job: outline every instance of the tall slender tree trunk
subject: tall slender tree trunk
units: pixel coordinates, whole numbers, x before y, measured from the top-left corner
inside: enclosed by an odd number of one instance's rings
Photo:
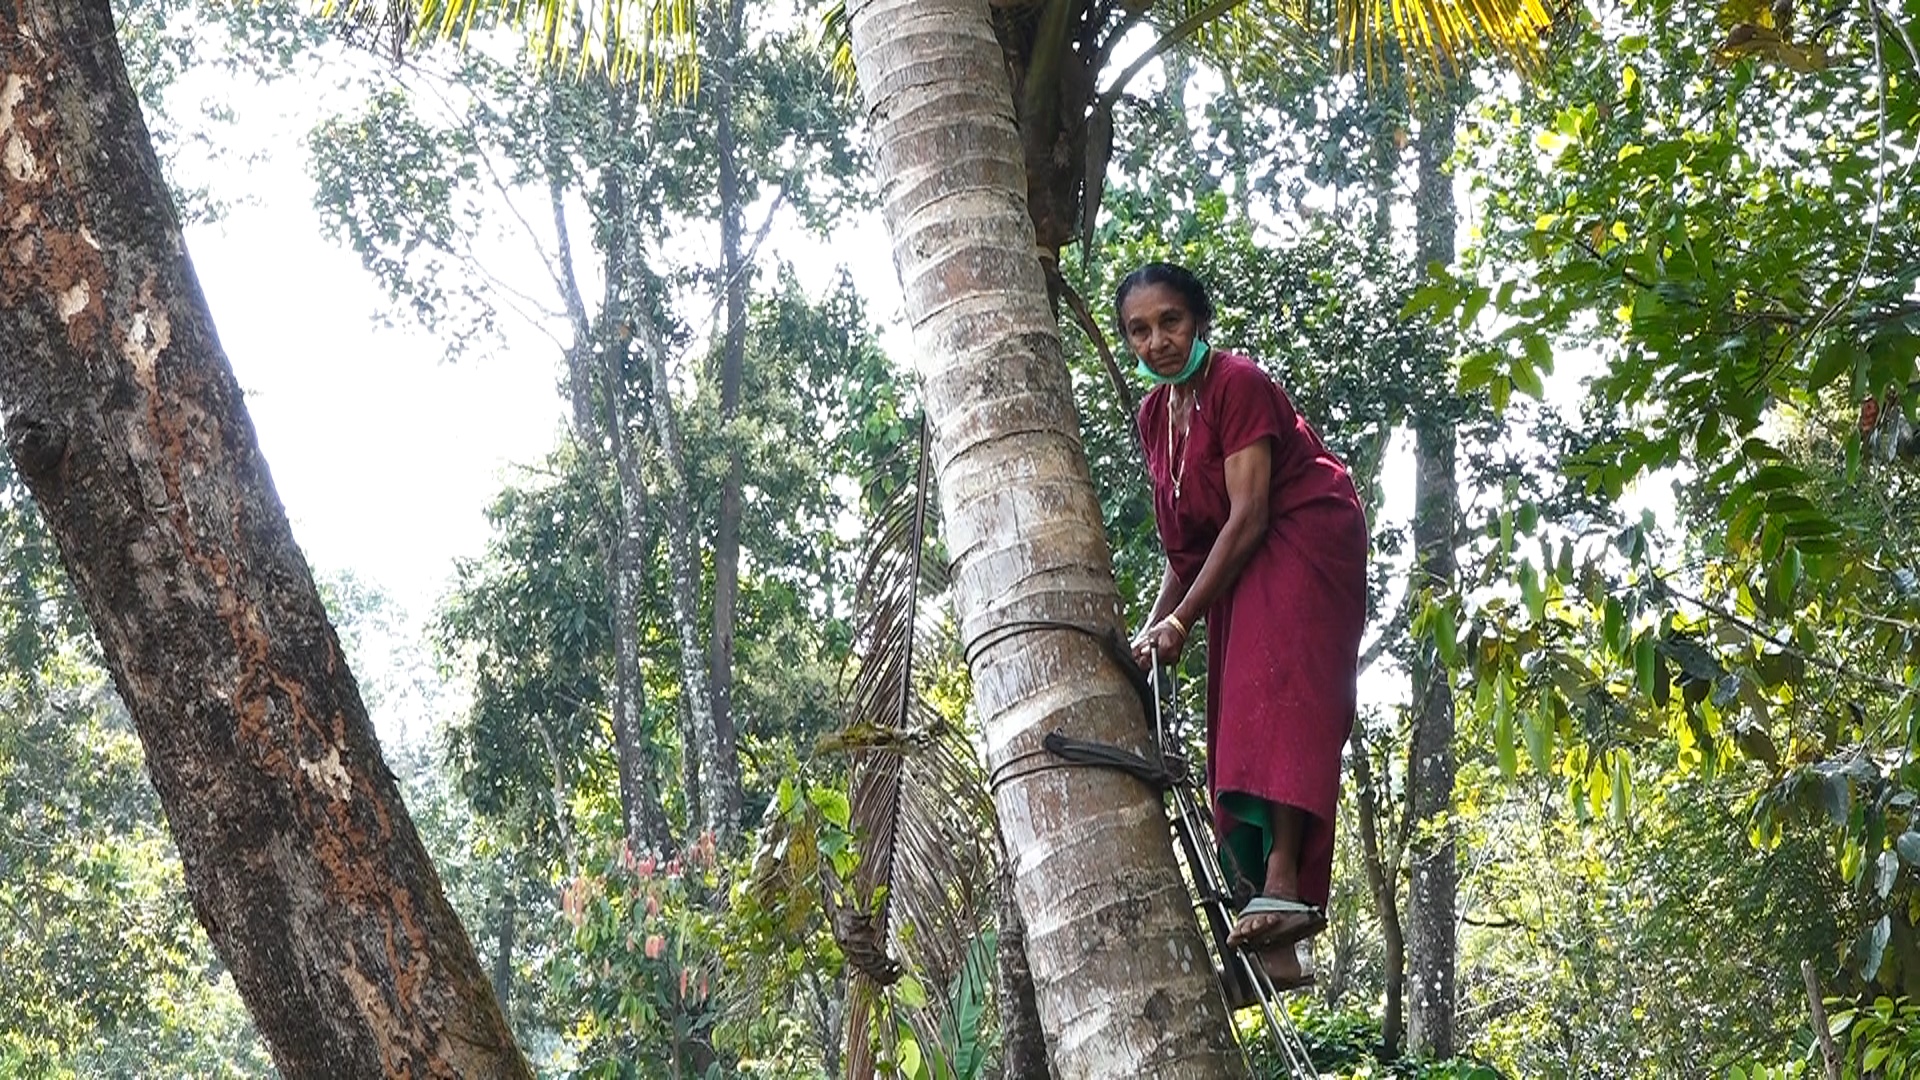
[[[741,172],[737,152],[734,107],[740,65],[744,0],[729,0],[724,16],[712,99],[716,136],[725,320],[719,384],[719,403],[722,426],[730,443],[738,413],[745,356],[749,265],[745,264]],[[715,537],[711,635],[709,640],[712,716],[718,756],[737,758],[737,737],[732,702],[733,668],[737,616],[744,456],[737,451],[729,455],[728,471],[723,479]]]
[[[1381,811],[1386,800],[1373,775],[1371,753],[1362,724],[1356,724],[1351,738],[1356,791],[1357,817],[1365,872],[1382,935],[1385,1000],[1380,1037],[1387,1057],[1397,1056],[1404,1038],[1404,981],[1406,946],[1398,905],[1397,860],[1390,860],[1382,838]]]
[[[673,408],[664,344],[653,326],[643,315],[635,318],[635,343],[651,376],[652,386],[647,398],[652,415],[652,428],[664,464],[667,519],[663,523],[667,542],[672,615],[682,660],[682,694],[695,744],[688,749],[700,766],[696,793],[702,825],[722,839],[731,837],[738,828],[742,798],[739,762],[732,743],[723,745],[716,729],[707,678],[708,669],[699,638],[699,593],[702,567],[688,491],[686,461]]]
[[[625,840],[635,850],[666,851],[672,845],[657,770],[645,736],[643,668],[639,648],[639,604],[647,574],[645,534],[646,492],[636,443],[626,435],[623,415],[624,383],[617,350],[609,348],[604,331],[597,333],[578,283],[565,204],[565,176],[556,143],[549,148],[548,187],[557,240],[558,279],[573,338],[566,355],[569,399],[575,443],[587,460],[614,478],[614,505],[604,512],[599,538],[608,582],[610,637],[615,667],[609,705]],[[614,109],[631,108],[623,90],[611,94]]]
[[[510,1010],[513,966],[512,959],[517,945],[519,880],[510,871],[509,880],[502,886],[496,923],[495,948],[491,978],[494,992],[504,1013]]]
[[[1040,1013],[1055,1073],[1064,1080],[1245,1075],[1185,886],[1174,861],[1164,807],[1158,793],[1116,771],[1059,767],[1040,744],[1051,729],[1144,751],[1150,739],[1138,696],[1102,635],[1120,633],[1118,595],[1025,196],[1026,181],[1005,59],[993,35],[986,0],[855,0],[848,5],[856,64],[868,109],[886,220],[923,370],[958,610],[983,728],[997,815],[1009,849]]]
[[[468,936],[450,906],[380,753],[366,710],[274,491],[239,389],[219,345],[115,40],[114,16],[106,0],[0,0],[0,386],[6,446],[41,509],[145,749],[147,766],[179,850],[195,911],[232,975],[284,1077],[529,1077]]]
[[[660,455],[665,511],[661,524],[667,545],[671,616],[680,656],[682,707],[687,720],[683,764],[689,815],[722,838],[737,830],[741,803],[741,781],[738,759],[731,738],[723,745],[715,728],[708,659],[701,642],[700,596],[703,566],[688,487],[688,468],[674,413],[665,348],[645,300],[648,272],[642,261],[633,215],[630,178],[608,167],[601,180],[602,213],[610,229],[606,242],[606,299],[602,310],[612,332],[605,344],[603,394],[609,404],[609,433],[623,489],[634,494],[645,490],[638,463],[639,444],[626,430],[624,413],[615,406],[626,397],[626,361],[636,349],[652,384],[645,397],[649,428]]]
[[[1413,824],[1408,924],[1411,977],[1410,1044],[1413,1051],[1438,1058],[1454,1053],[1457,855],[1450,817],[1455,777],[1455,722],[1450,673],[1433,648],[1416,648],[1412,674],[1413,726],[1408,810]],[[1454,415],[1451,402],[1438,402],[1416,422],[1415,547],[1414,589],[1447,600],[1456,586],[1455,539],[1458,510]],[[1455,208],[1450,176],[1443,170],[1454,146],[1454,105],[1443,100],[1423,119],[1417,138],[1416,251],[1421,264],[1451,264],[1454,257]]]

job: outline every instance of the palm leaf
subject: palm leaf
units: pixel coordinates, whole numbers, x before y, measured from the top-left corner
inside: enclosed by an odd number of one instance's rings
[[[474,30],[504,25],[524,33],[534,56],[543,63],[571,66],[577,75],[591,69],[603,70],[616,79],[640,81],[657,96],[665,94],[670,85],[675,98],[689,98],[698,87],[698,66],[695,0],[397,0],[325,0],[322,14],[352,21],[364,19],[370,8],[409,9],[412,40],[457,40],[464,45]]]
[[[1160,32],[1160,39],[1115,80],[1112,92],[1122,87],[1133,71],[1167,48],[1186,46],[1222,65],[1249,65],[1275,75],[1312,76],[1328,70],[1365,69],[1371,83],[1391,69],[1394,53],[1406,57],[1409,74],[1456,78],[1473,55],[1490,56],[1525,73],[1538,66],[1544,40],[1560,20],[1545,6],[1547,0],[1239,0],[1160,0],[1150,8],[1149,20]]]
[[[927,702],[917,685],[916,659],[936,649],[954,650],[951,629],[929,617],[930,598],[946,590],[945,570],[931,552],[932,501],[928,435],[924,422],[913,452],[913,475],[886,498],[870,531],[865,562],[856,592],[859,662],[847,696],[845,725],[828,744],[851,755],[851,822],[859,859],[833,928],[852,969],[847,1012],[848,1076],[861,1080],[874,1074],[876,1038],[892,1039],[894,1015],[882,992],[904,974],[924,988],[960,985],[988,910],[977,884],[989,875],[992,857],[985,838],[990,812],[976,754],[962,732]],[[966,1055],[958,1035],[971,1029],[957,1017],[966,998],[924,995],[925,1004],[902,1005],[899,1010],[922,1047],[945,1058]]]
[[[818,31],[830,60],[830,67],[840,88],[851,92],[858,84],[852,49],[851,25],[848,15],[845,0],[836,0],[825,8],[820,18]]]

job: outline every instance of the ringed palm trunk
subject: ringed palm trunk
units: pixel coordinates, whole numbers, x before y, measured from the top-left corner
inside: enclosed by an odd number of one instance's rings
[[[1106,643],[1061,623],[1117,634],[1119,601],[1025,197],[1026,180],[1005,60],[993,36],[986,0],[857,0],[849,5],[855,62],[868,107],[887,223],[924,376],[957,606],[983,724],[997,816],[1013,861],[1014,893],[1024,922],[1038,1008],[1056,1075],[1062,1080],[1244,1076],[1186,889],[1175,864],[1161,799],[1140,782],[1117,772],[1057,767],[1040,745],[1051,729],[1141,750],[1149,738],[1139,699]]]
[[[0,388],[7,448],[41,508],[145,748],[147,766],[180,852],[194,909],[232,975],[284,1077],[525,1077],[531,1074],[383,763],[367,713],[271,484],[238,386],[219,346],[118,50],[108,0],[0,0]]]

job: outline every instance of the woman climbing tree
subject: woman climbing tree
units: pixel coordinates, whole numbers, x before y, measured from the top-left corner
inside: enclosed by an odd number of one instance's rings
[[[1228,943],[1256,951],[1277,988],[1294,988],[1312,981],[1297,959],[1297,943],[1323,930],[1330,884],[1340,756],[1354,717],[1359,644],[1365,619],[1367,526],[1351,477],[1276,383],[1251,360],[1207,345],[1213,309],[1205,287],[1188,269],[1164,263],[1148,263],[1124,278],[1114,300],[1120,329],[1139,362],[1136,372],[1156,385],[1139,410],[1160,539],[1169,558],[1161,589],[1133,652],[1141,666],[1176,661],[1194,624],[1204,617],[1208,628],[1207,775],[1224,865],[1242,906]]]

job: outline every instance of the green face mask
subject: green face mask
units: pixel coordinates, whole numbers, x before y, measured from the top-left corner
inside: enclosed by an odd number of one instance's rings
[[[1192,343],[1187,364],[1179,373],[1171,376],[1164,376],[1155,371],[1143,360],[1137,361],[1136,374],[1156,384],[1165,385],[1183,383],[1192,377],[1202,364],[1211,348],[1206,341],[1196,336]]]

